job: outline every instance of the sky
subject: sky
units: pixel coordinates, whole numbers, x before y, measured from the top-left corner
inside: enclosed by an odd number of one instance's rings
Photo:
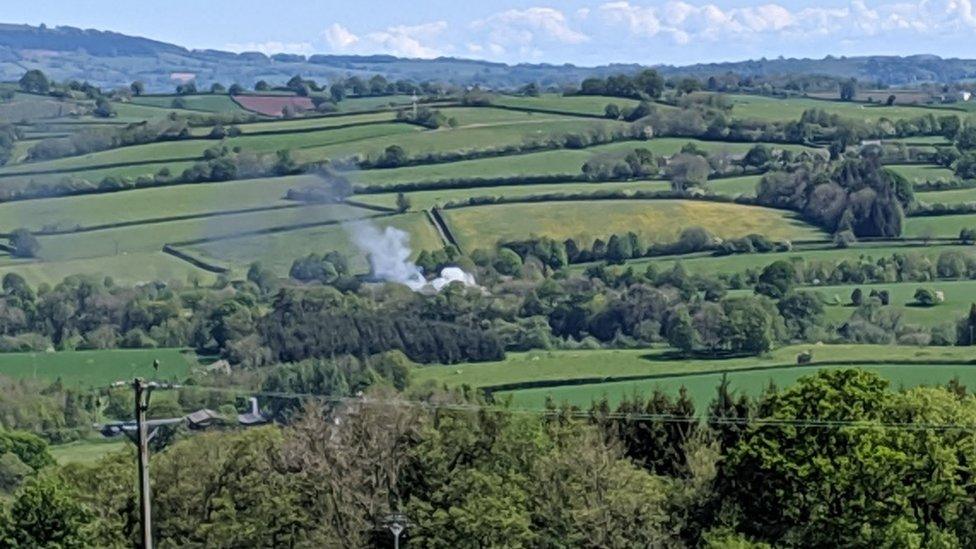
[[[284,0],[132,0],[1,0],[0,22],[63,25],[109,30],[156,39],[187,47],[271,53],[382,54],[422,58],[452,56],[515,63],[571,63],[590,66],[610,63],[681,64],[743,60],[755,58],[933,54],[949,57],[976,57],[972,44],[976,25],[975,0],[923,0],[918,2],[871,0],[806,2],[788,1],[715,0],[711,2],[624,0],[597,1],[573,0],[546,3],[535,0],[486,0],[479,2],[452,0],[368,0],[336,1]]]

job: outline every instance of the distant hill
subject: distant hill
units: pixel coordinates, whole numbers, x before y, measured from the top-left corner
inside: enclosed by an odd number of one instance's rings
[[[409,59],[385,55],[311,55],[281,54],[269,56],[256,52],[235,53],[213,50],[191,50],[164,42],[107,31],[74,28],[0,24],[0,80],[14,80],[30,68],[39,68],[59,80],[69,79],[86,80],[105,87],[126,85],[134,79],[143,80],[152,91],[170,91],[175,85],[174,74],[193,73],[200,85],[238,82],[248,86],[261,79],[281,83],[296,74],[324,81],[338,76],[384,74],[388,79],[435,80],[462,85],[480,85],[493,88],[511,88],[533,81],[548,87],[576,83],[584,78],[639,70],[639,64],[580,67],[572,65],[528,64],[515,65],[459,58]],[[917,55],[908,57],[882,56],[848,57],[827,57],[823,59],[766,59],[684,66],[655,65],[665,75],[692,75],[700,78],[732,72],[744,76],[779,76],[800,74],[855,78],[891,85],[909,85],[926,82],[952,82],[976,77],[976,60],[942,58],[930,55]]]

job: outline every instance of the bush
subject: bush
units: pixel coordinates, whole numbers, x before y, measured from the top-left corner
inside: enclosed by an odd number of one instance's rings
[[[29,231],[25,229],[17,229],[11,234],[10,241],[13,256],[21,258],[36,258],[40,250],[40,244],[36,237]]]
[[[941,296],[941,292],[937,292],[926,288],[919,288],[914,295],[914,300],[916,305],[926,307],[934,306],[940,303],[945,299]]]

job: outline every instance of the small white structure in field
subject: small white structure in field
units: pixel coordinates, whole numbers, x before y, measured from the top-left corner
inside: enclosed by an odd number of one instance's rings
[[[970,100],[972,96],[972,93],[968,91],[960,91],[960,96],[961,100],[965,102]]]

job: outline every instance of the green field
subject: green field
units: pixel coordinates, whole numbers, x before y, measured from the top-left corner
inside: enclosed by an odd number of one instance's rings
[[[395,113],[389,112],[380,112],[346,116],[322,116],[284,120],[272,120],[240,124],[235,125],[244,134],[258,134],[275,132],[306,131],[350,126],[354,125],[381,122],[391,122],[395,120]],[[191,134],[198,137],[206,137],[211,131],[212,127],[200,127],[191,129]]]
[[[903,224],[903,236],[924,238],[933,237],[958,237],[961,229],[968,228],[976,228],[976,214],[962,214],[958,215],[928,216],[906,218]]]
[[[678,261],[690,272],[706,272],[712,274],[725,274],[742,273],[748,270],[757,270],[777,260],[796,260],[837,262],[845,259],[850,260],[862,259],[873,262],[880,258],[898,254],[909,254],[935,261],[940,253],[947,251],[956,251],[970,253],[975,249],[971,246],[956,245],[902,246],[886,244],[877,245],[862,244],[854,247],[840,249],[832,247],[823,249],[769,253],[740,254],[721,256],[714,256],[708,253],[680,258],[669,257],[640,259],[628,261],[625,265],[641,270],[652,264],[659,270],[671,269]],[[572,270],[581,271],[588,266],[582,264],[571,266]]]
[[[915,196],[918,201],[930,204],[940,203],[949,204],[958,204],[972,202],[976,202],[976,188],[962,189],[937,191],[916,193]]]
[[[604,115],[605,109],[608,104],[616,104],[621,110],[636,107],[640,102],[634,99],[602,96],[565,96],[557,94],[544,94],[537,97],[532,97],[505,95],[499,95],[492,98],[492,104],[511,107],[543,110],[590,115]]]
[[[173,109],[173,100],[180,99],[185,105],[182,109],[219,113],[246,113],[228,94],[200,94],[196,95],[176,96],[171,95],[155,96],[151,95],[135,96],[131,99],[131,104],[169,109]]]
[[[83,155],[27,164],[0,169],[0,176],[21,175],[39,171],[56,170],[66,172],[89,169],[108,164],[157,162],[165,160],[183,160],[200,158],[205,150],[219,144],[213,140],[203,139],[160,142],[119,148]],[[290,148],[312,148],[341,143],[347,147],[355,148],[357,141],[384,136],[421,132],[417,127],[398,123],[363,126],[313,132],[303,132],[268,135],[245,135],[223,141],[229,147],[237,147],[256,152],[270,152]],[[155,170],[145,170],[146,174],[151,175]]]
[[[704,413],[722,379],[722,373],[686,376],[678,375],[661,379],[532,389],[497,393],[496,398],[504,399],[511,396],[514,408],[543,409],[548,398],[558,404],[570,404],[586,409],[593,402],[606,397],[612,406],[624,398],[637,394],[650,395],[657,387],[673,397],[684,387],[695,404],[697,413]],[[968,386],[976,385],[976,365],[948,365],[919,363],[910,365],[857,366],[868,371],[874,372],[888,380],[892,389],[925,385],[944,385],[955,378]],[[815,371],[826,368],[838,369],[845,366],[788,366],[783,368],[762,371],[731,373],[727,376],[732,391],[758,397],[771,382],[780,388],[789,386],[802,377],[812,375]]]
[[[74,228],[189,215],[199,215],[250,208],[283,206],[296,203],[284,199],[288,190],[309,185],[318,180],[314,175],[240,180],[216,183],[201,183],[140,189],[128,191],[15,202],[0,203],[0,231],[9,232],[17,228],[26,228],[33,231],[48,229],[70,230]]]
[[[820,100],[807,98],[794,98],[784,99],[764,96],[731,94],[726,96],[732,104],[732,116],[736,118],[765,121],[789,121],[798,120],[804,111],[810,109],[821,109],[831,114],[863,122],[875,122],[883,118],[894,120],[901,118],[912,118],[930,114],[937,116],[944,116],[953,112],[945,109],[897,105],[893,106],[871,105],[864,103]]]
[[[60,466],[73,463],[86,465],[93,464],[108,455],[119,452],[132,451],[133,445],[125,436],[109,439],[99,439],[87,440],[52,446],[48,449]]]
[[[376,156],[380,154],[390,145],[399,145],[409,154],[420,154],[432,152],[456,152],[488,149],[514,145],[522,145],[532,140],[573,133],[602,132],[624,127],[624,123],[618,122],[566,118],[535,121],[503,122],[424,131],[414,131],[409,134],[385,135],[353,141],[338,142],[334,144],[301,148],[295,156],[302,162],[324,158],[338,159],[357,155]]]
[[[551,237],[558,239],[573,238],[582,243],[592,243],[594,239],[634,231],[648,242],[673,242],[683,229],[695,226],[703,227],[719,237],[735,237],[758,233],[776,239],[795,239],[824,238],[820,231],[793,218],[786,212],[753,206],[688,200],[624,200],[577,201],[491,205],[445,210],[445,219],[464,250],[491,249],[497,242],[525,238],[530,235]]]
[[[637,192],[656,192],[671,190],[670,182],[663,180],[640,180],[642,181],[606,182],[569,182],[448,189],[409,192],[405,193],[409,198],[413,209],[426,209],[451,202],[458,203],[472,197],[496,197],[515,198],[543,194],[588,194],[612,192],[622,192],[630,194]],[[732,196],[741,195],[753,195],[760,176],[745,176],[711,180],[707,186],[710,192]],[[387,207],[395,207],[397,193],[382,193],[380,194],[362,194],[355,197],[356,201]]]
[[[891,297],[891,307],[903,314],[903,322],[930,327],[948,323],[953,324],[968,312],[972,303],[976,302],[976,281],[970,280],[936,280],[938,281],[884,284],[827,286],[807,288],[823,295],[827,303],[838,303],[827,307],[827,314],[829,319],[838,323],[847,320],[855,309],[848,306],[851,294],[855,288],[861,288],[866,295],[872,290],[889,290]],[[936,306],[930,307],[919,307],[914,305],[914,294],[920,287],[943,292],[946,301]]]
[[[739,195],[748,196],[755,196],[757,187],[762,177],[761,175],[743,176],[708,180],[707,188],[711,193],[733,196]]]
[[[508,177],[549,175],[553,174],[580,175],[583,164],[595,155],[616,153],[623,154],[637,148],[645,148],[660,156],[670,156],[689,143],[713,153],[740,155],[749,150],[755,144],[745,143],[729,143],[680,138],[657,138],[644,141],[627,141],[595,146],[580,150],[565,149],[544,151],[499,157],[389,169],[364,170],[349,175],[358,184],[389,184],[486,177]],[[768,144],[775,149],[788,149],[794,151],[819,151],[813,148],[794,145]]]
[[[952,170],[941,166],[921,164],[911,164],[907,165],[891,165],[887,166],[888,169],[903,176],[911,183],[916,184],[953,181],[958,179]]]
[[[411,374],[411,382],[417,386],[431,382],[437,385],[484,387],[544,380],[555,381],[628,376],[664,376],[709,373],[763,367],[790,366],[796,364],[796,354],[808,350],[812,350],[814,362],[913,361],[920,363],[947,361],[962,363],[976,360],[972,352],[960,347],[905,347],[882,345],[798,345],[783,347],[760,356],[719,359],[675,358],[669,349],[577,350],[532,351],[523,353],[509,353],[504,361],[471,364],[416,367]]]
[[[390,95],[388,96],[356,97],[347,98],[341,101],[336,104],[337,111],[342,113],[364,111],[382,109],[411,105],[412,101],[411,96],[407,95]]]
[[[42,236],[38,238],[41,246],[39,256],[42,261],[61,261],[75,259],[105,257],[160,251],[165,244],[209,238],[217,238],[310,223],[327,223],[342,220],[361,218],[376,213],[371,211],[345,205],[323,204],[304,206],[297,208],[250,212],[173,221],[168,221],[74,233]]]
[[[405,193],[410,199],[412,209],[428,209],[436,205],[443,205],[449,202],[460,202],[472,197],[497,197],[514,198],[542,194],[578,194],[616,192],[632,193],[638,191],[665,191],[671,188],[670,181],[649,180],[645,181],[566,183],[540,184],[449,189],[411,192]],[[395,208],[397,193],[355,195],[355,201]]]
[[[368,266],[364,254],[351,241],[349,230],[343,226],[333,225],[257,236],[240,237],[183,247],[181,250],[199,258],[212,262],[237,268],[236,274],[242,274],[250,263],[258,261],[283,276],[287,274],[294,260],[312,253],[322,254],[335,249],[349,256],[352,268],[358,272],[367,272]],[[409,244],[415,257],[421,250],[436,250],[442,248],[444,244],[424,213],[417,212],[373,219],[370,223],[381,229],[391,226],[407,232],[410,236]]]
[[[32,284],[46,283],[54,286],[70,275],[89,275],[99,279],[109,274],[117,284],[134,285],[158,280],[165,281],[186,282],[190,276],[206,284],[216,280],[216,275],[199,269],[188,263],[161,251],[144,253],[123,253],[117,256],[110,256],[49,262],[33,260],[12,260],[5,255],[0,255],[0,277],[10,272],[14,272],[24,277]]]
[[[16,379],[33,379],[49,382],[59,379],[67,386],[82,388],[95,388],[106,387],[116,381],[130,381],[136,377],[141,377],[164,381],[177,381],[183,379],[197,363],[194,355],[178,349],[142,349],[132,350],[114,349],[97,351],[75,351],[24,353],[0,353],[0,376]],[[153,370],[153,360],[160,360],[158,373]]]

